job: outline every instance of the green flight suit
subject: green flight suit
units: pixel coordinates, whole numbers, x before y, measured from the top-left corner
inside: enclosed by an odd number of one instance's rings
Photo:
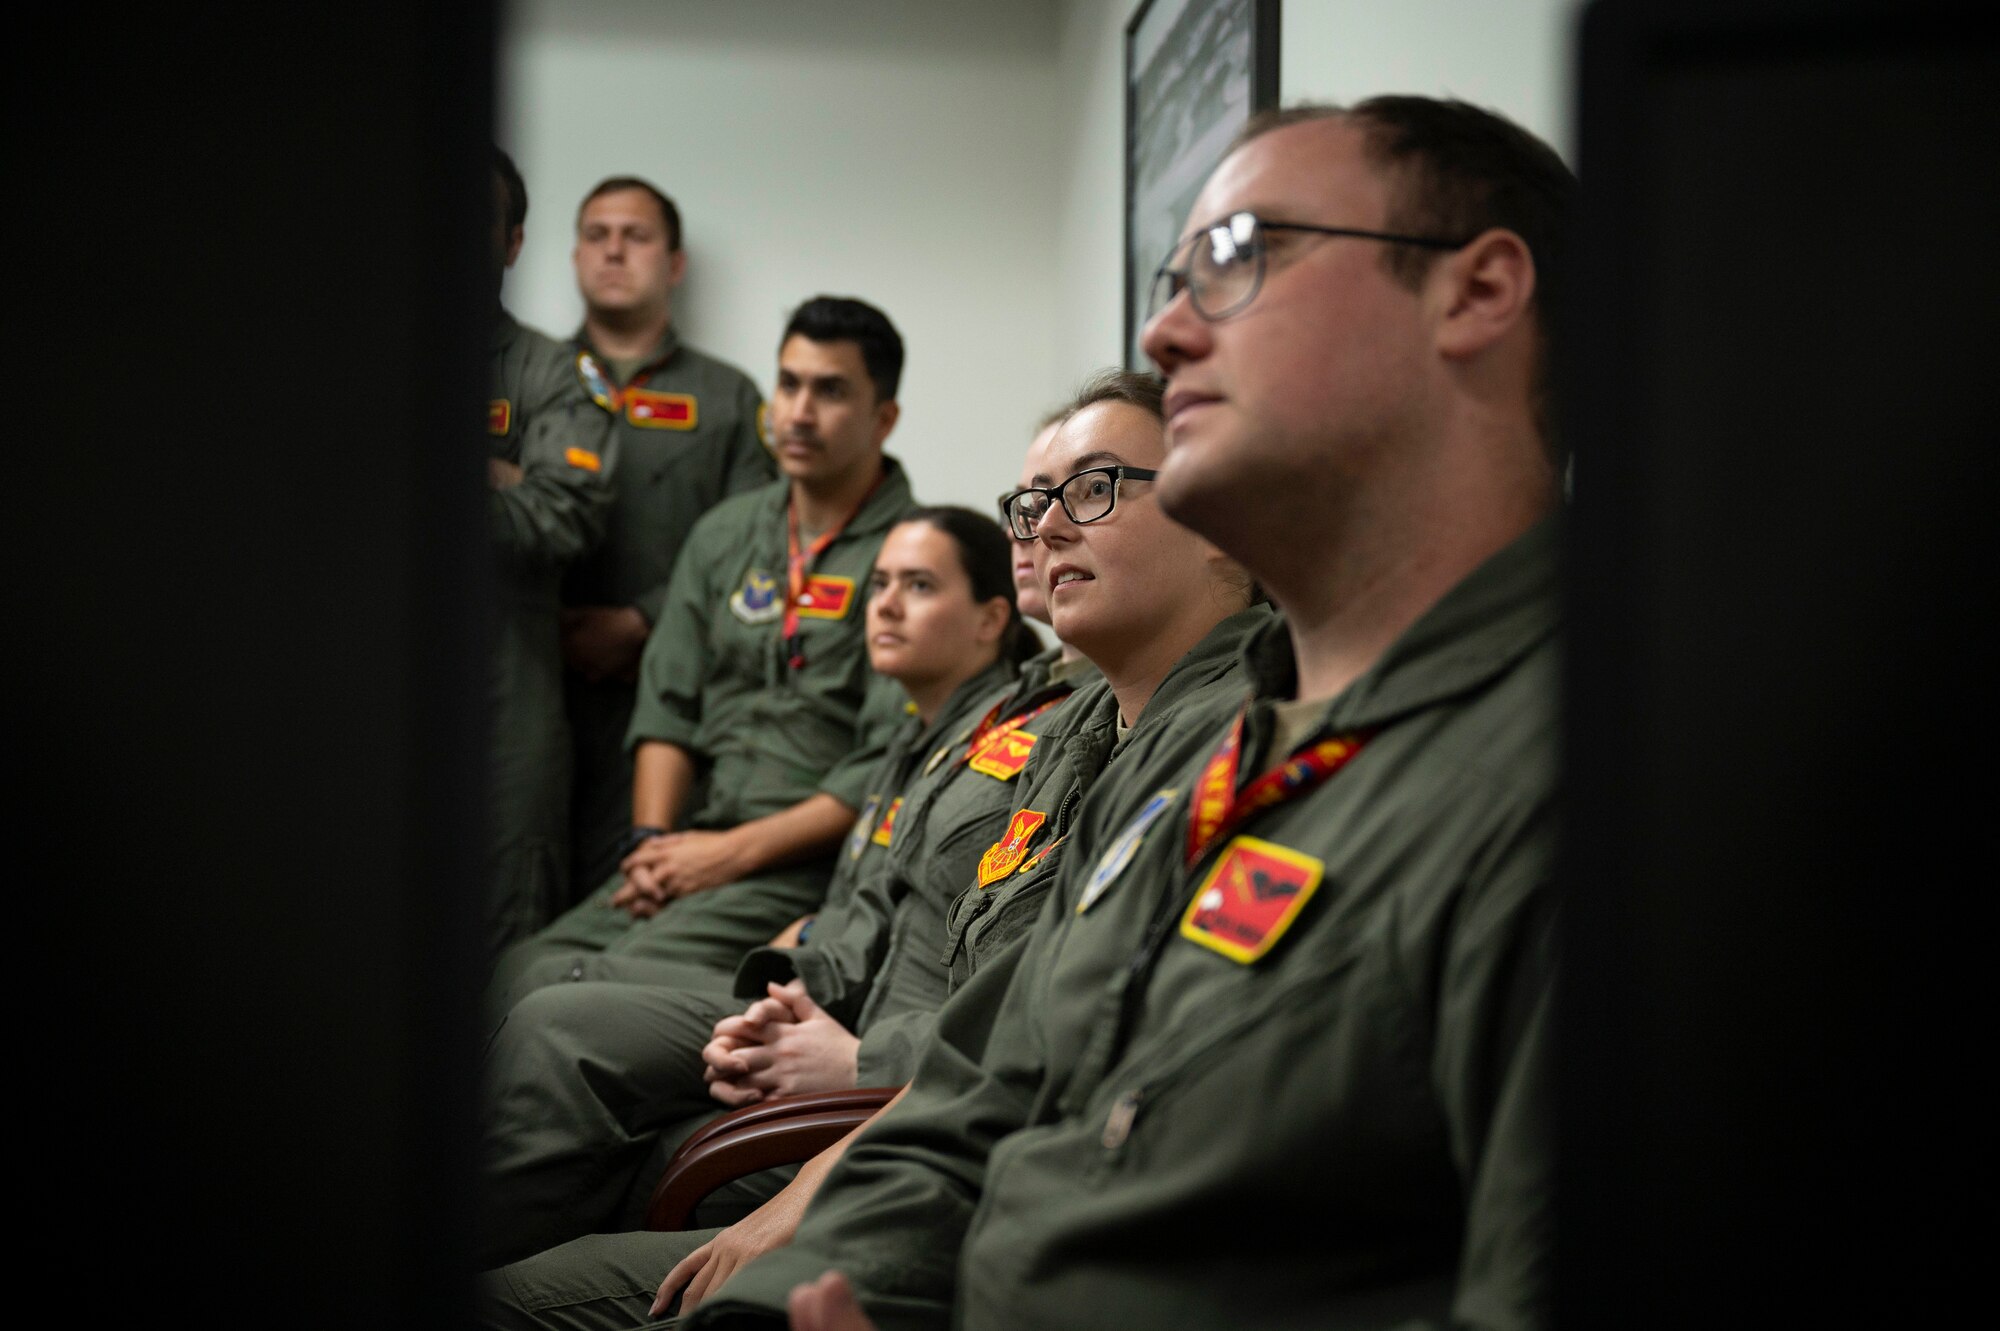
[[[781,481],[721,503],[695,525],[644,653],[628,741],[674,743],[695,759],[702,784],[688,826],[722,830],[790,807],[820,791],[859,811],[870,773],[903,715],[901,687],[874,675],[866,653],[864,595],[876,553],[889,529],[912,508],[905,472],[893,458],[883,458],[884,479],[809,569],[828,597],[815,615],[799,617],[797,664],[782,639],[788,546],[789,482]],[[643,922],[607,903],[623,880],[615,870],[591,896],[503,957],[495,983],[498,1004],[541,984],[568,979],[637,978],[611,969],[626,961],[731,971],[743,953],[821,904],[833,867],[831,855],[684,897]]]
[[[490,491],[491,526],[498,563],[489,747],[487,938],[493,953],[549,923],[571,904],[568,839],[570,738],[565,715],[558,627],[559,585],[564,568],[595,545],[605,529],[616,448],[607,420],[581,388],[574,366],[576,353],[499,311],[492,334],[488,430],[493,457],[523,468],[520,482]]]
[[[635,974],[546,987],[528,994],[509,1011],[486,1050],[482,1160],[486,1188],[481,1265],[494,1266],[595,1231],[636,1227],[665,1162],[686,1134],[723,1111],[707,1093],[700,1054],[716,1022],[766,994],[761,980],[741,982],[735,995],[725,972],[708,984],[640,982]],[[796,958],[803,973],[825,976],[851,964],[860,918],[872,920],[890,894],[872,885],[888,874],[893,836],[902,829],[902,802],[940,740],[976,720],[1015,673],[1011,663],[997,662],[957,689],[928,726],[907,715],[866,783],[859,814],[837,857],[834,879],[808,940],[795,949],[758,948],[758,953]],[[773,1188],[753,1196],[744,1210],[768,1197]]]
[[[563,604],[571,606],[632,606],[656,627],[678,557],[696,522],[720,501],[774,480],[779,475],[761,434],[761,392],[742,370],[682,344],[671,325],[660,343],[618,387],[619,399],[610,405],[621,458],[604,540],[596,551],[573,564],[563,584]],[[590,683],[572,671],[566,683],[575,754],[572,798],[574,882],[582,889],[603,879],[617,863],[618,847],[630,823],[631,770],[624,742],[634,701],[633,683],[616,679]],[[591,352],[609,376],[611,365],[579,330],[570,345]]]
[[[1008,781],[993,779],[960,762],[934,762],[906,799],[886,873],[875,880],[879,903],[845,922],[844,949],[753,950],[737,973],[738,997],[759,996],[765,983],[803,976],[816,1001],[860,1035],[858,1085],[898,1085],[910,1078],[924,1051],[951,978],[947,965],[954,950],[970,970],[969,948],[986,947],[976,963],[996,966],[1019,941],[1060,860],[1060,841],[1087,790],[1135,744],[1178,731],[1183,717],[1220,699],[1237,703],[1248,694],[1239,663],[1245,638],[1273,618],[1267,607],[1253,607],[1218,625],[1166,675],[1134,727],[1120,740],[1116,697],[1089,662],[1078,662],[1052,686],[1042,683],[1048,661],[1024,671],[1020,686],[1001,698],[1001,716],[1017,715],[1053,697],[1065,699],[1023,727],[1036,737],[1025,766]],[[694,1246],[673,1235],[647,1245],[621,1233],[576,1240],[494,1274],[482,1291],[495,1325],[623,1327],[640,1319],[665,1273]],[[660,1102],[660,1085],[676,1075],[699,1092],[699,1063],[679,1068],[654,1057],[652,1076],[640,1083],[631,1077],[637,1040],[620,1041],[621,1056],[607,1055],[606,1022],[600,1015],[586,1044],[574,1039],[532,1068],[545,1097],[550,1083],[577,1084],[561,1105],[538,1105],[540,1124],[564,1114],[572,1122],[604,1122],[617,1105]],[[981,885],[981,866],[1015,815],[1044,816],[1003,875]],[[775,1193],[796,1171],[789,1168],[739,1180],[731,1199],[744,1202]],[[632,1199],[642,1204],[671,1152],[657,1150]],[[970,727],[954,736],[946,758],[962,758]],[[947,919],[963,915],[979,923],[969,936],[962,919],[947,938]],[[623,1221],[636,1225],[644,1209],[628,1202]],[[989,711],[984,700],[969,714],[974,723]],[[675,1146],[696,1125],[686,1124],[671,1137]],[[578,1154],[596,1159],[604,1147],[591,1145]],[[603,1073],[608,1065],[622,1069],[616,1081]],[[983,909],[961,911],[975,897]]]
[[[698,1328],[783,1327],[787,1291],[833,1267],[846,1273],[879,1328],[1173,1326],[1343,1329],[1422,1326],[1545,1327],[1552,1313],[1549,1101],[1558,671],[1555,533],[1548,522],[1499,552],[1447,594],[1319,714],[1331,733],[1375,732],[1357,758],[1310,791],[1252,815],[1187,864],[1190,791],[1231,717],[1219,708],[1199,744],[1163,734],[1088,799],[1057,883],[1025,946],[978,970],[949,1003],[910,1093],[852,1144],[815,1199],[791,1245],[754,1262],[683,1323]],[[1243,780],[1284,756],[1264,753],[1275,704],[1296,690],[1288,638],[1280,626],[1252,642]],[[1217,950],[1221,934],[1270,944],[1249,962]]]

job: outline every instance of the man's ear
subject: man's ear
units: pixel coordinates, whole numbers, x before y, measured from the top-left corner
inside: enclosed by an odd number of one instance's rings
[[[671,252],[669,267],[669,282],[671,287],[677,287],[684,280],[687,257],[685,249],[678,249]]]
[[[874,442],[878,445],[884,442],[893,429],[900,415],[900,406],[896,400],[893,399],[879,403],[875,409],[875,419]]]
[[[1527,321],[1536,285],[1534,260],[1525,242],[1512,231],[1493,227],[1435,266],[1428,279],[1436,294],[1438,350],[1448,358],[1465,359],[1478,354]]]
[[[522,248],[524,240],[524,225],[515,225],[510,231],[504,258],[504,267],[511,268],[515,263]]]

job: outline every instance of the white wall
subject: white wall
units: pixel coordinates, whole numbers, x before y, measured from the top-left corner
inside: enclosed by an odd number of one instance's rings
[[[820,291],[859,295],[882,306],[902,330],[911,354],[894,448],[912,468],[921,498],[983,507],[1008,484],[1033,420],[1094,369],[1117,362],[1122,341],[1123,31],[1138,0],[571,0],[516,0],[503,50],[501,142],[515,153],[533,197],[526,250],[507,287],[510,306],[527,321],[566,334],[580,318],[568,257],[574,203],[600,177],[629,171],[653,179],[675,197],[686,217],[691,268],[676,313],[690,341],[739,364],[768,388],[781,319],[802,298]],[[1280,99],[1358,100],[1379,91],[1453,95],[1496,108],[1540,134],[1572,160],[1570,40],[1583,0],[1284,0]]]
[[[569,258],[576,201],[604,175],[638,173],[672,194],[684,215],[690,276],[677,295],[675,317],[689,341],[740,366],[769,391],[783,318],[802,299],[821,292],[861,296],[887,311],[908,345],[900,424],[889,446],[910,466],[920,498],[986,507],[1010,483],[1035,417],[1067,388],[1051,333],[1059,297],[1055,236],[1059,202],[1055,0],[1013,0],[1005,7],[918,0],[754,0],[522,0],[510,10],[501,63],[500,142],[514,154],[531,192],[526,245],[505,293],[516,315],[553,333],[568,334],[581,319]]]

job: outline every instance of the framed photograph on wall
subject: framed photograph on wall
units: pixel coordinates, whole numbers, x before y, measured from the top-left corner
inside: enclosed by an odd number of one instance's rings
[[[1253,112],[1277,105],[1280,0],[1142,0],[1125,29],[1126,116],[1125,201],[1125,365],[1133,370],[1151,367],[1138,345],[1151,278],[1185,225],[1189,208],[1231,137]]]

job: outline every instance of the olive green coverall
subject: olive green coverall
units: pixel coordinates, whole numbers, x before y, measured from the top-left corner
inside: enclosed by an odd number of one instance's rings
[[[1558,658],[1554,530],[1545,523],[1486,561],[1405,632],[1365,675],[1317,711],[1326,734],[1373,736],[1331,779],[1248,817],[1188,862],[1190,793],[1234,715],[1218,708],[1197,745],[1163,734],[1092,792],[1055,889],[1026,944],[978,970],[948,1004],[909,1094],[861,1134],[827,1178],[792,1243],[743,1269],[684,1323],[695,1328],[784,1327],[787,1292],[832,1267],[845,1272],[880,1329],[1171,1326],[1341,1329],[1462,1325],[1504,1329],[1548,1326],[1551,1313],[1550,995],[1552,989]],[[1258,699],[1245,718],[1243,782],[1286,756],[1265,753],[1278,705],[1297,689],[1287,634],[1260,633],[1248,657]]]
[[[570,342],[574,350],[591,352],[615,384],[618,399],[602,404],[612,422],[622,459],[601,545],[571,567],[561,589],[565,606],[632,606],[656,629],[673,570],[696,522],[720,501],[777,479],[777,469],[763,441],[761,394],[748,374],[682,343],[670,325],[660,344],[621,380],[580,329]],[[634,685],[625,680],[588,681],[572,670],[565,681],[573,741],[573,881],[581,892],[601,881],[616,865],[620,840],[630,824],[631,770],[624,742],[634,702]]]
[[[550,923],[571,903],[568,842],[570,748],[558,635],[559,584],[564,569],[601,540],[609,510],[617,447],[606,418],[582,389],[574,364],[577,353],[499,311],[490,341],[488,429],[492,457],[522,468],[519,482],[491,489],[489,504],[496,557],[496,608],[489,738],[487,943],[494,953]]]

